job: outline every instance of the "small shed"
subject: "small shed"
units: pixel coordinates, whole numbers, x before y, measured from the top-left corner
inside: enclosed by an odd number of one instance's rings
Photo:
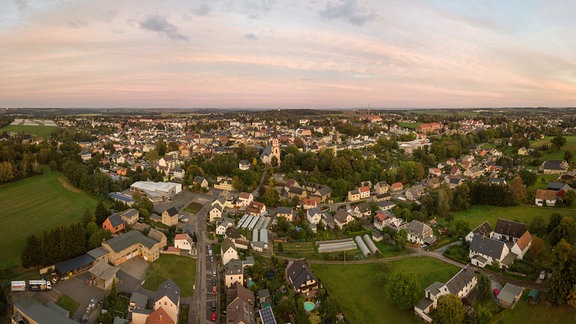
[[[515,303],[519,301],[524,289],[525,288],[514,285],[510,283],[506,283],[505,285],[498,295],[497,298],[499,302],[502,307],[507,308],[514,307]]]
[[[537,289],[533,289],[528,293],[527,298],[527,300],[530,304],[535,305],[538,303],[540,296],[540,291]]]
[[[89,271],[93,280],[95,286],[101,289],[109,289],[116,278],[116,274],[119,268],[110,265],[105,261],[102,260],[97,262]]]
[[[57,263],[56,262],[55,269],[56,271],[61,278],[71,277],[75,274],[85,271],[91,267],[95,259],[88,254],[84,254],[77,257]]]

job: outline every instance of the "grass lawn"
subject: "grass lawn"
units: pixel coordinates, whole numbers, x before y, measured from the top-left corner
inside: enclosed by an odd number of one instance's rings
[[[80,304],[66,295],[62,295],[58,300],[56,303],[59,306],[69,311],[70,315],[74,314],[78,308]]]
[[[54,126],[47,126],[41,125],[35,126],[13,125],[9,125],[0,129],[0,132],[18,132],[27,133],[39,136],[45,138],[51,137],[52,132],[58,127]]]
[[[194,214],[200,210],[203,206],[203,205],[196,203],[191,203],[183,210],[192,214]]]
[[[181,293],[181,297],[193,296],[193,285],[195,284],[196,270],[196,260],[191,258],[176,255],[162,254],[160,258],[152,263],[149,268],[143,287],[145,289],[156,291],[159,285],[167,279],[171,279],[180,286]]]
[[[556,307],[550,306],[541,295],[540,302],[536,305],[531,305],[525,300],[526,292],[514,309],[507,309],[494,316],[491,322],[494,323],[524,323],[528,322],[533,323],[545,323],[549,324],[572,323],[576,323],[576,310],[568,306]]]
[[[468,221],[472,229],[487,220],[494,229],[497,219],[501,218],[521,222],[525,224],[529,223],[531,219],[539,215],[543,216],[547,220],[551,214],[558,213],[566,216],[570,216],[574,214],[574,210],[570,209],[549,207],[548,208],[527,206],[499,207],[489,206],[474,206],[469,209],[454,214],[454,220],[463,219]]]
[[[576,151],[576,136],[563,136],[566,140],[566,144],[560,150],[553,152],[547,154],[542,157],[543,160],[563,159],[565,151],[569,150],[570,151]],[[532,142],[530,145],[531,148],[538,148],[545,144],[546,144],[551,148],[552,146],[551,141],[553,138],[552,136],[548,136],[541,140]]]
[[[41,233],[61,225],[73,223],[81,220],[83,212],[87,209],[94,212],[97,202],[93,197],[73,187],[66,182],[61,182],[65,177],[59,172],[48,172],[48,173],[6,184],[0,185],[0,200],[3,206],[0,221],[0,268],[20,265],[20,255],[28,236]]]
[[[381,271],[379,266],[375,264],[360,264],[338,265],[312,264],[314,272],[326,288],[331,296],[335,297],[342,305],[346,321],[350,323],[421,323],[422,321],[414,314],[413,310],[402,312],[386,300],[384,288],[375,275],[376,271]],[[432,258],[411,258],[390,263],[392,272],[399,272],[414,273],[420,280],[422,298],[424,295],[424,288],[436,281],[445,282],[460,270],[457,267]]]

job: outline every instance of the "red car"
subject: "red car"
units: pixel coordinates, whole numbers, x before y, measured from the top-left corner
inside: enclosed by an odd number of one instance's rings
[[[213,310],[211,314],[211,319],[212,321],[216,321],[216,314]]]
[[[494,292],[494,296],[497,297],[499,293],[499,291],[496,287],[493,291]]]

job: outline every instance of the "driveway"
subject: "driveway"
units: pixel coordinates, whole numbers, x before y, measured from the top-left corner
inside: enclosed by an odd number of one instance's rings
[[[65,280],[59,281],[54,287],[54,289],[66,295],[81,304],[80,305],[74,314],[71,314],[71,318],[75,320],[79,320],[85,312],[91,298],[101,301],[107,295],[107,291],[87,285],[91,275],[87,272]]]

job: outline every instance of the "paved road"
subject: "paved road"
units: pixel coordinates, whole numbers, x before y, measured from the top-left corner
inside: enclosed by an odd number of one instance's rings
[[[219,191],[211,191],[208,201],[196,214],[189,222],[195,222],[197,241],[197,257],[196,280],[194,294],[190,305],[189,322],[198,324],[203,323],[207,323],[209,320],[207,311],[210,311],[207,307],[207,296],[208,290],[207,279],[211,272],[212,268],[207,256],[207,229],[206,222],[208,214],[212,201],[216,199],[220,193]],[[209,275],[207,270],[211,270]]]

